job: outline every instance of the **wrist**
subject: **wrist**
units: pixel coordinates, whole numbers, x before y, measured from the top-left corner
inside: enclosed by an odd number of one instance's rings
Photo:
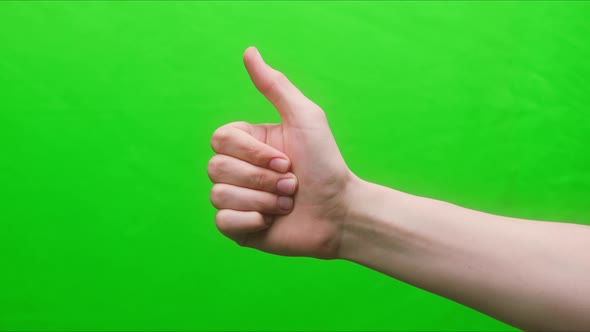
[[[379,250],[379,246],[390,246],[398,241],[391,236],[398,237],[404,233],[391,220],[391,211],[396,209],[396,205],[403,201],[404,196],[411,196],[401,192],[365,181],[353,175],[346,191],[346,210],[340,228],[340,243],[337,258],[357,262],[370,251]]]
[[[440,211],[440,205],[445,203],[409,194],[376,184],[354,177],[349,186],[347,210],[341,225],[340,243],[338,253],[338,258],[355,262],[376,269],[373,265],[378,265],[375,259],[383,259],[394,256],[398,259],[406,259],[408,255],[411,256],[429,246],[435,239],[426,226],[436,218],[436,211]]]

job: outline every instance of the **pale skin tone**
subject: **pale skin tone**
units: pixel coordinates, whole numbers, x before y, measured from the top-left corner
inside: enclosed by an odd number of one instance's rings
[[[362,180],[350,171],[340,153],[322,109],[303,95],[285,76],[265,63],[256,48],[249,46],[244,55],[244,64],[255,86],[273,105],[281,116],[281,124],[250,124],[242,122],[231,123],[216,130],[210,143],[217,154],[209,161],[208,174],[214,183],[211,193],[212,204],[219,210],[214,220],[220,232],[240,245],[279,255],[313,257],[323,259],[344,259],[363,265],[415,286],[458,302],[518,328],[529,330],[590,330],[590,227],[584,225],[516,219],[471,210],[440,201],[411,195]]]

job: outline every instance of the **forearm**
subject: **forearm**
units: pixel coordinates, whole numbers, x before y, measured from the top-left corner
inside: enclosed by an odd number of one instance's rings
[[[339,151],[322,109],[307,98],[281,73],[266,64],[256,49],[250,46],[244,54],[244,63],[256,88],[274,105],[281,117],[283,123],[255,125],[235,123],[220,127],[213,135],[211,144],[218,157],[213,157],[208,166],[208,174],[215,184],[211,191],[211,202],[219,210],[215,218],[216,225],[221,232],[239,244],[275,254],[294,256],[308,256],[326,259],[339,257],[357,262],[416,286],[459,302],[520,328],[537,329],[590,330],[590,319],[585,316],[590,310],[590,227],[577,225],[521,220],[496,216],[466,209],[439,201],[417,197],[362,181],[352,175]]]
[[[405,282],[456,301],[517,327],[525,329],[545,329],[588,330],[590,326],[590,258],[590,227],[580,225],[533,221],[502,217],[463,208],[443,202],[410,195],[356,179],[351,185],[351,204],[343,228],[340,252],[341,257],[382,272]]]

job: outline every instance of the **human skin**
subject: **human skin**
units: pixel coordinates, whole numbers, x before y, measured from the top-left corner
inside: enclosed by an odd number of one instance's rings
[[[513,326],[527,330],[590,330],[590,227],[582,225],[510,218],[471,210],[448,203],[412,195],[364,181],[351,172],[342,158],[322,109],[304,96],[285,76],[265,63],[256,48],[250,46],[244,54],[244,64],[256,88],[274,105],[281,117],[281,124],[252,124],[237,122],[222,126],[214,132],[211,143],[215,153],[208,165],[208,174],[214,184],[211,193],[211,202],[218,210],[214,221],[220,232],[240,245],[280,255],[349,260],[413,285],[463,304]]]

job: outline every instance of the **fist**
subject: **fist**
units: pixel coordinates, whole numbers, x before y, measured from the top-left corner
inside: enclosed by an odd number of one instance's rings
[[[218,128],[213,134],[211,145],[216,154],[208,162],[208,175],[214,184],[211,190],[211,202],[218,210],[214,221],[220,232],[241,245],[280,255],[316,257],[326,259],[337,258],[343,221],[347,213],[351,188],[356,179],[343,160],[330,130],[323,110],[307,98],[282,74],[265,63],[256,48],[250,46],[244,54],[244,64],[255,86],[273,105],[281,116],[281,124],[250,124],[243,122],[234,122]]]

